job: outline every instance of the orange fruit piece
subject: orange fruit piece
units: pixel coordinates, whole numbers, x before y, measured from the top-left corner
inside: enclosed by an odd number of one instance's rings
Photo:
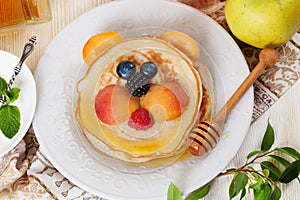
[[[171,82],[169,83],[164,83],[164,85],[156,84],[152,84],[149,90],[145,95],[141,97],[141,107],[149,111],[155,120],[159,120],[161,121],[168,120],[173,120],[179,117],[183,111],[187,106],[189,100],[188,97],[179,83]]]
[[[160,37],[159,38],[168,42],[172,45],[179,49],[181,51],[192,60],[193,63],[197,61],[200,55],[199,48],[195,40],[188,35],[184,33],[177,31],[167,31],[158,36]]]
[[[116,44],[124,40],[124,37],[118,33],[116,32],[104,32],[95,35],[88,39],[88,40],[84,45],[82,52],[83,57],[88,66],[91,66],[94,61],[106,50]]]

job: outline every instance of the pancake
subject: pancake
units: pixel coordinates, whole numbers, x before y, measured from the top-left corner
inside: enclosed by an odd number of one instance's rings
[[[209,95],[202,82],[199,74],[190,58],[177,48],[170,43],[156,37],[143,36],[127,39],[117,43],[107,50],[90,66],[85,75],[78,83],[77,87],[78,97],[76,112],[76,118],[83,134],[87,140],[93,147],[101,152],[118,159],[133,163],[142,163],[157,159],[167,158],[180,155],[186,151],[185,143],[187,135],[199,118],[199,113],[204,116],[207,116],[207,111],[212,112],[212,103],[209,99]],[[95,99],[98,93],[103,90],[108,86],[114,85],[125,87],[126,81],[117,74],[117,67],[121,61],[130,61],[137,67],[137,71],[140,71],[140,66],[147,62],[151,62],[155,64],[157,68],[157,74],[150,81],[150,90],[157,85],[165,87],[171,83],[175,83],[180,86],[188,98],[188,101],[179,116],[169,119],[154,119],[153,125],[145,130],[136,130],[128,125],[129,118],[117,123],[109,124],[100,120],[95,111]],[[163,94],[157,93],[157,99],[162,98]],[[203,104],[202,97],[206,97]],[[152,99],[156,99],[155,95]]]

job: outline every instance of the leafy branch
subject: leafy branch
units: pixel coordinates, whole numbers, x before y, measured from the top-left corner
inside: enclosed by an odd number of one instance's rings
[[[279,200],[281,197],[281,191],[278,185],[281,184],[287,184],[296,179],[298,179],[298,183],[300,183],[299,175],[300,171],[300,153],[296,150],[290,147],[275,148],[271,149],[274,143],[274,130],[269,121],[262,141],[260,150],[256,150],[249,153],[247,156],[245,164],[240,167],[229,169],[219,174],[216,178],[228,175],[234,175],[229,187],[229,198],[231,199],[238,196],[240,193],[240,199],[244,198],[247,192],[250,193],[252,192],[254,196],[254,200]],[[210,182],[189,194],[184,200],[197,200],[206,196],[210,190]],[[172,182],[168,189],[168,200],[181,200],[181,195],[180,190]]]
[[[20,111],[18,107],[11,104],[17,100],[19,96],[20,90],[19,88],[12,88],[12,89],[8,91],[7,88],[7,82],[1,76],[0,79],[0,97],[5,96],[5,104],[1,107],[0,108],[0,129],[5,136],[10,139],[14,137],[17,133],[20,127]]]

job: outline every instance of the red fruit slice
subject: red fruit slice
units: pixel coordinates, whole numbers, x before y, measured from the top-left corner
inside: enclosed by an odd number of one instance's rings
[[[129,121],[128,122],[128,126],[137,130],[146,130],[151,127],[152,127],[153,123],[154,123],[152,118],[149,112],[146,110],[142,108],[138,108],[140,109],[135,110],[130,117]]]
[[[110,125],[114,125],[125,121],[128,119],[132,112],[139,108],[139,99],[130,95],[130,94],[126,88],[121,86],[115,85],[110,85],[106,87],[99,91],[95,99],[95,109],[97,116],[102,122]]]

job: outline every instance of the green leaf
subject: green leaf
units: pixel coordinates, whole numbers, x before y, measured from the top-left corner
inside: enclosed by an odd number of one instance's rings
[[[236,170],[236,168],[230,168],[225,171],[227,172],[232,172]]]
[[[283,158],[279,156],[275,155],[269,155],[269,157],[270,157],[277,161],[285,167],[288,167],[290,164],[290,162]]]
[[[6,80],[1,77],[0,78],[0,95],[2,95],[3,91],[5,91],[7,87],[7,83]]]
[[[19,97],[20,89],[18,88],[13,88],[8,92],[7,93],[7,100],[6,98],[7,104],[10,104],[14,102]]]
[[[281,197],[281,191],[279,187],[277,185],[271,194],[270,198],[268,199],[271,200],[279,200]]]
[[[270,179],[274,181],[278,181],[280,176],[281,176],[281,173],[279,169],[272,163],[268,161],[264,161],[260,163],[262,169],[265,170],[263,169],[268,169],[270,173],[269,176]]]
[[[239,192],[245,188],[248,182],[248,176],[243,173],[239,172],[234,176],[234,177],[230,185],[229,189],[229,193],[230,199],[231,199],[239,194]]]
[[[240,199],[241,200],[245,197],[246,193],[246,188],[243,188]]]
[[[265,177],[269,177],[270,173],[271,172],[267,169],[263,169],[263,175],[264,173]]]
[[[247,159],[248,159],[254,156],[255,155],[256,155],[260,153],[265,152],[260,150],[256,150],[251,152],[247,155]]]
[[[274,130],[269,121],[268,122],[267,128],[266,130],[262,141],[261,148],[262,151],[268,151],[272,146],[274,142]]]
[[[263,178],[260,177],[262,176],[260,176],[256,173],[252,172],[251,175],[255,178],[253,179],[257,181]]]
[[[249,185],[249,188],[255,190],[260,190],[262,186],[264,183],[263,179],[261,177],[258,181],[257,179],[257,182]]]
[[[300,170],[300,160],[297,160],[295,161],[288,166],[283,172],[279,179],[280,182],[283,183],[288,183],[290,182],[299,176]]]
[[[0,129],[5,136],[10,139],[14,137],[18,131],[20,127],[20,112],[17,106],[14,106],[6,105],[0,108]]]
[[[194,191],[184,200],[196,200],[200,199],[204,197],[209,193],[210,189],[210,185],[208,184],[205,185]]]
[[[272,189],[270,185],[266,183],[264,184],[262,184],[260,188],[261,189],[255,190],[254,191],[254,200],[267,200],[269,199],[272,192]]]
[[[167,199],[168,200],[180,200],[181,198],[181,193],[179,189],[171,182],[168,188]]]
[[[285,147],[281,148],[275,148],[275,150],[279,152],[284,153],[292,157],[297,160],[299,160],[300,158],[300,153],[296,150],[290,147]]]

